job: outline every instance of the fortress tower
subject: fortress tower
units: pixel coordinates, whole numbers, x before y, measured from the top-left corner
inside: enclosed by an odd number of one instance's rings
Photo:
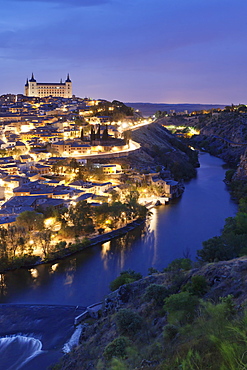
[[[72,83],[68,73],[66,81],[64,82],[60,81],[60,83],[37,83],[36,79],[34,77],[33,72],[31,78],[32,79],[26,81],[24,92],[25,96],[43,97],[52,96],[58,97],[71,98],[72,96]]]

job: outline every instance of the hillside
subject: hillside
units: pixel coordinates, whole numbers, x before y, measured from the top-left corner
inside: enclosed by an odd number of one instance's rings
[[[79,346],[71,353],[65,356],[59,365],[54,368],[63,370],[74,369],[86,370],[93,369],[153,369],[157,370],[166,369],[182,369],[186,370],[201,369],[245,369],[247,365],[246,350],[247,339],[246,334],[246,320],[244,315],[247,299],[246,285],[247,281],[247,256],[235,260],[213,263],[187,270],[189,263],[186,259],[176,260],[169,266],[164,273],[156,273],[127,285],[122,286],[105,298],[101,316],[98,320],[91,319],[84,321],[84,327]]]
[[[190,114],[190,112],[204,110],[208,110],[216,108],[221,108],[222,110],[225,106],[226,105],[222,105],[214,104],[215,105],[207,104],[192,104],[184,103],[180,104],[158,103],[140,103],[136,102],[138,103],[124,103],[128,106],[140,111],[144,117],[148,117],[154,115],[158,110],[163,111],[167,111],[169,114],[171,110],[177,112],[184,112],[186,109]]]
[[[157,122],[164,125],[185,126],[191,126],[200,130],[200,135],[194,135],[191,139],[187,140],[187,144],[206,151],[213,155],[223,159],[226,162],[236,166],[240,164],[240,168],[236,176],[242,179],[247,178],[246,163],[247,133],[247,114],[245,113],[224,111],[211,114],[203,114],[189,117],[177,116],[166,117],[158,120]]]
[[[133,140],[141,144],[141,148],[137,151],[132,153],[127,157],[117,159],[117,162],[123,165],[128,166],[138,171],[156,171],[157,166],[164,166],[164,168],[170,171],[175,180],[190,179],[196,175],[195,167],[199,166],[197,152],[190,149],[158,122],[153,123],[130,132],[129,133]],[[112,162],[116,162],[115,158]]]

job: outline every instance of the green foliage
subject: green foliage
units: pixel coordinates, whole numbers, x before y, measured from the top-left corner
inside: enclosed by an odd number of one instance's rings
[[[233,197],[237,199],[238,201],[242,198],[246,197],[247,191],[247,180],[233,180],[235,181],[231,181],[230,186],[231,193]]]
[[[175,259],[163,270],[164,272],[173,271],[173,272],[179,270],[186,270],[186,271],[191,269],[192,267],[192,261],[188,258],[177,258],[179,259]]]
[[[167,111],[163,111],[159,110],[154,113],[156,114],[154,114],[156,119],[159,119],[165,117],[167,115]]]
[[[203,242],[203,249],[197,251],[197,255],[201,261],[208,262],[216,262],[222,260],[226,260],[230,259],[234,257],[234,252],[231,248],[227,248],[222,238],[217,236],[217,237],[210,238],[209,240]]]
[[[130,347],[130,340],[127,338],[122,336],[115,339],[107,345],[103,353],[103,355],[107,361],[111,360],[113,358],[111,357],[125,358],[127,354],[126,349],[129,345]]]
[[[111,362],[111,365],[110,370],[127,370],[127,368],[123,362],[123,361],[120,360],[116,358],[113,358]]]
[[[117,328],[121,334],[125,334],[131,336],[136,334],[142,327],[143,321],[139,314],[129,309],[121,309],[117,312],[116,317]]]
[[[58,242],[55,246],[55,250],[61,250],[65,248],[66,248],[67,243],[65,242],[67,241],[62,241]]]
[[[246,196],[242,198],[241,198],[239,202],[239,212],[247,213],[247,196]]]
[[[208,286],[206,280],[204,276],[196,275],[192,277],[190,282],[189,282],[184,286],[182,290],[185,291],[189,292],[190,294],[195,295],[199,297],[201,297],[207,292],[208,288]]]
[[[138,280],[142,279],[142,275],[141,274],[129,269],[130,270],[123,271],[119,274],[121,275],[119,276],[110,283],[110,287],[111,291],[114,291],[124,284],[128,284]]]
[[[194,351],[192,349],[188,351],[186,355],[182,360],[178,359],[177,360],[177,364],[179,364],[179,367],[177,368],[184,370],[198,370],[203,369],[203,362],[198,352]]]
[[[33,230],[41,230],[43,227],[44,216],[41,214],[34,211],[24,211],[17,217],[16,222],[17,225],[23,227],[29,232]]]
[[[235,174],[235,170],[233,169],[229,169],[231,170],[227,170],[225,174],[225,179],[228,183],[229,182],[231,181],[234,174]]]
[[[247,203],[246,196],[240,200],[239,210],[235,217],[230,217],[225,220],[225,224],[221,236],[214,237],[208,240],[203,242],[203,248],[197,251],[197,255],[201,261],[208,262],[216,262],[220,260],[227,260],[238,257],[247,253]]]
[[[165,325],[163,332],[163,336],[165,340],[170,341],[171,341],[177,336],[178,332],[178,327],[174,325],[170,324],[166,324],[168,325]]]
[[[165,299],[164,309],[167,311],[168,315],[168,322],[172,324],[180,324],[180,325],[184,324],[188,322],[192,322],[193,319],[195,314],[195,310],[199,302],[199,300],[196,296],[192,296],[190,293],[186,292],[182,292],[180,293],[174,294],[169,297]]]
[[[164,302],[164,300],[168,295],[169,294],[168,290],[165,286],[157,284],[150,284],[146,289],[146,291],[144,295],[144,300],[149,301],[153,300],[158,306],[162,306]]]
[[[151,274],[159,273],[159,271],[155,268],[152,267],[148,268],[148,275],[153,275]]]

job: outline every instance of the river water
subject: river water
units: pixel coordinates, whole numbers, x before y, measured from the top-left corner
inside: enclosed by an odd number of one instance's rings
[[[186,184],[184,193],[180,199],[172,202],[167,206],[162,206],[152,209],[153,214],[146,226],[142,226],[119,239],[93,247],[55,264],[42,265],[32,269],[21,269],[0,275],[0,302],[16,307],[29,304],[34,305],[49,305],[86,306],[101,300],[109,291],[109,284],[121,271],[130,268],[147,276],[149,266],[160,270],[175,258],[187,256],[195,260],[196,256],[196,251],[202,247],[202,242],[209,238],[220,234],[225,218],[234,215],[237,209],[236,204],[232,201],[223,181],[225,170],[223,161],[206,153],[200,153],[200,167],[197,171],[197,177]],[[18,317],[18,307],[15,314],[16,327],[12,329],[12,334],[18,333],[18,325],[22,318],[22,311]],[[34,345],[36,351],[40,351],[40,342],[33,343],[25,339],[25,343]],[[35,339],[42,341],[44,333]],[[32,319],[35,327],[36,315]],[[0,310],[0,318],[4,318]],[[72,313],[75,308],[70,308]],[[65,335],[64,340],[69,339]],[[3,345],[7,345],[6,339]]]

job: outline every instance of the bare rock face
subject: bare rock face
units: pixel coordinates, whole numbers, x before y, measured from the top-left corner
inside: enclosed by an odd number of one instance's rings
[[[240,162],[237,170],[233,178],[235,180],[247,180],[247,149],[246,149],[244,154],[240,157]]]

